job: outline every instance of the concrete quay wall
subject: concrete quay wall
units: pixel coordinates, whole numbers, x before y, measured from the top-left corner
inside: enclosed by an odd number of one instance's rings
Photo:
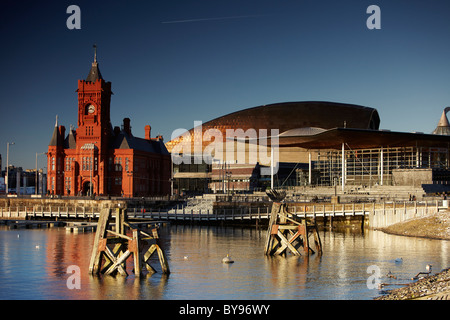
[[[405,207],[395,208],[379,209],[369,212],[369,228],[376,229],[385,228],[395,224],[416,218],[428,216],[437,213],[441,209],[445,209],[437,205],[433,206],[428,206],[416,207]]]

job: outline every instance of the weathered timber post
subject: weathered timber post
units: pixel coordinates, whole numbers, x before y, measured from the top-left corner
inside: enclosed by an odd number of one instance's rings
[[[134,272],[136,276],[140,276],[141,275],[142,267],[142,261],[140,255],[140,233],[138,229],[135,229],[131,232],[133,232],[133,240],[131,240],[133,243],[133,247],[132,249],[128,249],[133,253],[134,259]]]
[[[156,226],[152,229],[151,235],[141,230],[132,223],[128,223],[124,209],[116,209],[115,216],[115,229],[114,231],[109,228],[109,221],[111,217],[111,209],[101,209],[96,232],[89,268],[89,273],[95,275],[100,273],[113,275],[118,272],[122,275],[127,276],[125,261],[132,255],[133,259],[135,276],[138,277],[142,275],[143,266],[152,273],[156,272],[154,268],[147,262],[154,252],[157,252],[163,273],[170,274],[169,266],[164,253],[159,244],[159,238]],[[131,229],[131,236],[127,234],[127,229]],[[111,249],[110,245],[114,246]]]
[[[108,226],[108,221],[110,213],[110,209],[102,209],[98,222],[93,248],[91,255],[91,258],[89,268],[89,273],[94,274],[98,274],[101,261],[102,253],[105,249],[106,243],[105,239],[106,237],[106,229]]]
[[[286,204],[280,202],[285,197],[272,189],[267,193],[273,201],[272,208],[264,251],[265,255],[279,255],[286,254],[288,250],[294,255],[302,255],[299,251],[300,247],[302,247],[305,254],[307,255],[316,253],[310,246],[309,237],[311,233],[314,237],[314,243],[317,251],[320,255],[322,252],[322,247],[316,223],[314,218],[313,223],[308,223],[305,214],[305,218],[299,220],[299,218],[289,213]]]

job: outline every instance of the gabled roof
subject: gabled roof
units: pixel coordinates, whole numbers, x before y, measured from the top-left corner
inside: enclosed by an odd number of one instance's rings
[[[114,149],[131,149],[148,152],[160,154],[169,154],[162,140],[148,140],[141,138],[135,137],[126,133],[122,129],[113,139],[111,147]]]

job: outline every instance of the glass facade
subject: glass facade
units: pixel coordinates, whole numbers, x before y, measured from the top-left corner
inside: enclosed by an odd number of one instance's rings
[[[318,159],[314,167],[319,173],[318,184],[326,186],[338,185],[342,183],[342,176],[344,171],[346,185],[394,185],[392,172],[396,169],[436,169],[441,171],[449,169],[449,148],[417,147],[405,147],[364,149],[354,150],[346,147],[344,158],[344,170],[342,170],[342,150],[326,150],[318,152]]]

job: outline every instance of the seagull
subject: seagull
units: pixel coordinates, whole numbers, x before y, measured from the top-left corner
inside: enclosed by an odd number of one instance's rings
[[[38,245],[36,245],[35,248],[38,249],[41,247]]]
[[[184,256],[184,260],[188,260],[188,256]]]
[[[228,253],[226,257],[222,259],[222,263],[227,263],[227,264],[231,263],[235,263],[234,262],[229,255]]]
[[[427,272],[419,272],[416,276],[411,279],[414,280],[418,279],[420,275],[430,275],[432,271],[432,266],[431,264],[427,264],[426,267]]]

